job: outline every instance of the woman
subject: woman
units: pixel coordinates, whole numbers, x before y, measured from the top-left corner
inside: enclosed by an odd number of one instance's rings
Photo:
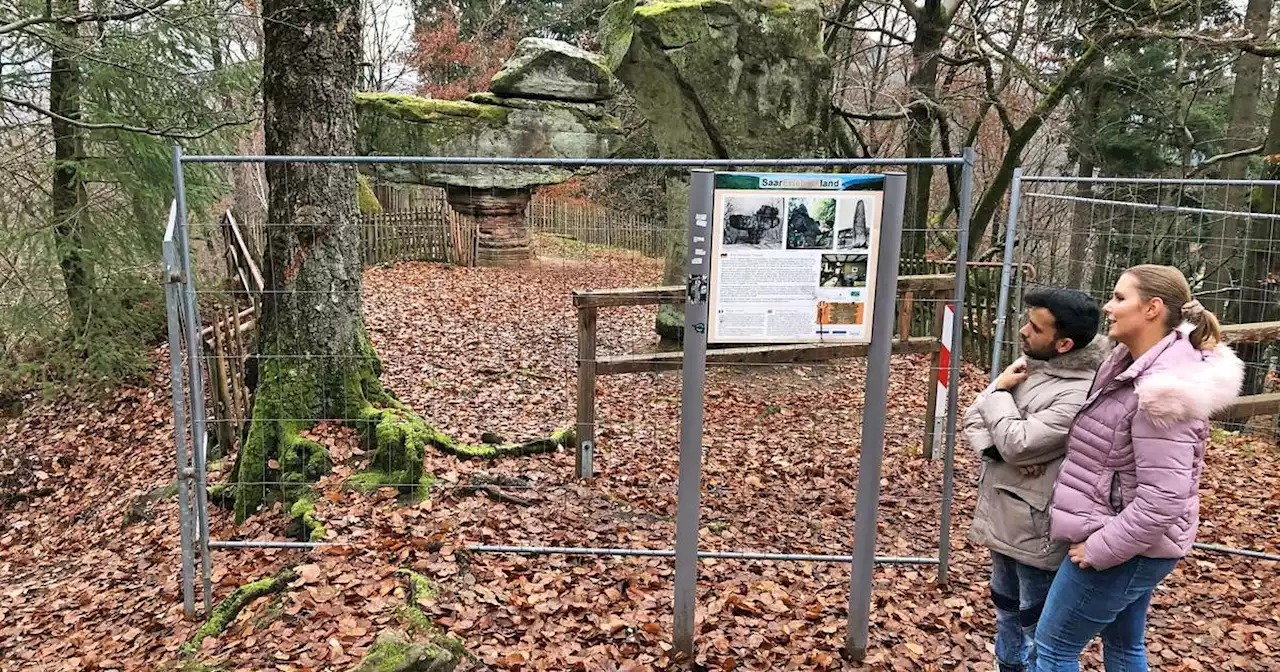
[[[1154,588],[1190,549],[1198,524],[1198,491],[1210,416],[1234,403],[1243,380],[1243,364],[1221,340],[1217,318],[1191,299],[1188,282],[1178,269],[1164,266],[1142,265],[1128,269],[1116,283],[1113,296],[1103,309],[1111,339],[1117,344],[1101,366],[1088,397],[1069,431],[1067,454],[1056,482],[1051,514],[1051,537],[1072,544],[1053,581],[1035,635],[1037,671],[1079,670],[1079,655],[1095,635],[1102,634],[1106,670],[1147,670],[1144,636],[1146,614]]]

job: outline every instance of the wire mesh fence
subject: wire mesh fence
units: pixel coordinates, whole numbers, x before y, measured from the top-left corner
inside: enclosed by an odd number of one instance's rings
[[[1260,325],[1280,319],[1275,270],[1280,267],[1280,239],[1275,235],[1280,217],[1280,196],[1275,182],[1252,180],[1196,180],[1101,178],[1085,179],[1043,176],[1020,176],[1015,193],[1021,192],[1016,223],[1015,262],[1036,268],[1036,276],[1016,285],[1022,292],[1044,286],[1080,288],[1102,303],[1109,299],[1115,282],[1127,267],[1147,263],[1177,266],[1189,280],[1193,296],[1217,315],[1223,324],[1239,326],[1230,336],[1248,366],[1244,394],[1253,395],[1274,392],[1277,350],[1274,343],[1255,336],[1245,325]],[[1005,339],[1005,362],[1016,350],[1016,338]],[[1009,315],[1015,316],[1020,309],[1020,293],[1010,303]]]
[[[332,213],[261,223],[262,252],[236,251],[236,232],[219,223],[184,220],[179,206],[177,249],[186,238],[224,237],[228,282],[205,288],[180,271],[195,263],[178,253],[172,291],[191,300],[178,303],[179,351],[194,352],[186,383],[206,395],[175,395],[175,416],[191,418],[191,437],[177,461],[192,483],[190,533],[207,594],[235,561],[228,552],[334,546],[376,548],[389,544],[412,556],[456,548],[633,556],[661,565],[676,535],[677,491],[688,455],[681,457],[679,352],[666,352],[654,329],[653,303],[672,300],[672,288],[662,286],[662,260],[605,248],[589,251],[558,249],[555,239],[534,245],[531,222],[505,212],[475,213],[477,259],[485,259],[485,246],[502,245],[501,265],[486,268],[399,256],[370,256],[370,240],[395,241],[375,219]],[[865,350],[713,349],[709,355],[702,464],[702,520],[696,544],[707,563],[791,560],[803,565],[787,574],[811,583],[815,593],[848,590],[849,521],[880,478],[860,482]],[[947,565],[954,413],[960,377],[941,352],[962,353],[959,338],[943,343],[943,315],[951,321],[967,275],[963,255],[958,261],[901,267],[896,298],[888,315],[894,354],[886,381],[895,393],[884,411],[888,472],[898,476],[885,491],[880,517],[892,532],[873,545],[880,563],[938,564],[943,582]],[[632,299],[591,308],[591,348],[584,349],[583,314],[572,302],[583,289],[627,294]],[[591,368],[591,427],[583,428],[582,369]],[[471,558],[469,572],[501,572],[504,561]],[[453,199],[473,203],[500,199],[504,194],[477,190]],[[948,231],[932,227],[927,233],[963,239],[964,218]],[[628,571],[624,560],[599,560],[601,572]],[[287,193],[292,172],[282,167],[270,172]],[[712,586],[727,578],[726,569],[707,569]],[[661,236],[684,235],[688,225],[674,222]],[[581,451],[585,439],[594,452],[583,474]],[[930,449],[938,461],[923,459],[927,442],[946,441]],[[217,421],[206,428],[205,398]],[[705,582],[699,600],[716,598]],[[592,238],[578,221],[575,237]]]

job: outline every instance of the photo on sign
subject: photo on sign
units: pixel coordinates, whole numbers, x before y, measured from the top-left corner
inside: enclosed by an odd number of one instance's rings
[[[841,288],[866,287],[867,278],[868,254],[823,254],[821,261],[819,283],[822,288]]]
[[[839,204],[836,217],[836,250],[865,250],[869,248],[871,231],[868,222],[870,203],[870,198],[860,198],[856,200],[845,199]]]
[[[729,196],[724,199],[724,209],[722,241],[728,249],[752,249],[771,250],[782,249],[783,245],[782,213],[784,206],[784,199],[780,197],[760,196]]]
[[[832,198],[809,197],[807,198],[788,198],[787,203],[787,228],[786,235],[787,249],[832,249],[833,233],[836,215],[836,200]]]
[[[822,301],[818,303],[817,324],[824,326],[829,325],[862,325],[863,321],[865,302],[832,302]]]

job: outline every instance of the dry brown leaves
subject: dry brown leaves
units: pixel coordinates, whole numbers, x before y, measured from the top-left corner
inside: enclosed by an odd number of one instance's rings
[[[350,430],[325,425],[310,432],[333,449],[339,468],[321,483],[316,513],[340,547],[317,551],[221,551],[214,553],[214,598],[287,564],[300,574],[289,592],[251,605],[224,635],[206,640],[201,659],[252,670],[345,670],[356,663],[407,598],[399,567],[411,567],[439,583],[440,595],[419,602],[435,623],[463,638],[481,670],[641,670],[670,668],[673,564],[669,559],[471,554],[469,544],[665,548],[673,543],[678,446],[679,373],[619,375],[600,379],[598,477],[591,485],[575,483],[568,451],[487,465],[430,454],[427,468],[441,478],[430,500],[406,506],[390,490],[363,495],[340,488],[363,458]],[[5,448],[37,456],[52,495],[18,503],[0,514],[0,669],[151,669],[175,657],[197,625],[181,619],[176,509],[171,499],[156,503],[148,520],[120,528],[132,498],[173,480],[168,382],[161,373],[150,388],[122,390],[110,400],[39,405],[0,428]],[[540,435],[573,419],[577,328],[569,297],[572,289],[657,285],[659,265],[616,254],[603,260],[549,260],[530,270],[452,269],[422,263],[368,271],[365,316],[384,363],[386,384],[440,428],[472,441],[488,430],[516,440]],[[860,666],[842,661],[849,575],[847,566],[809,563],[706,561],[700,564],[698,663],[714,670],[991,670],[993,616],[987,595],[985,555],[965,540],[977,463],[962,447],[958,451],[950,586],[937,588],[931,567],[887,566],[876,570],[869,659]],[[708,381],[701,545],[707,549],[844,554],[850,551],[861,425],[862,365],[854,361],[830,365],[714,367]],[[1275,564],[1197,552],[1162,586],[1156,597],[1148,638],[1152,660],[1171,670],[1260,670],[1280,668],[1280,600]],[[900,357],[892,374],[878,553],[929,556],[937,552],[942,464],[919,457],[928,362],[922,357]],[[1202,541],[1280,551],[1280,457],[1274,447],[1234,437],[1212,448],[1202,494]],[[652,307],[602,310],[598,352],[613,354],[653,348]],[[532,503],[524,507],[462,492],[472,474],[524,476],[534,487],[512,493]],[[214,510],[214,538],[279,538],[286,517],[277,509],[236,528],[225,511]],[[974,370],[965,398],[984,377]],[[1096,645],[1085,659],[1100,670]]]

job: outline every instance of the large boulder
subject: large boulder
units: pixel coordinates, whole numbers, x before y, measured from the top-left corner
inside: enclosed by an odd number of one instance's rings
[[[609,6],[599,24],[605,62],[635,98],[640,112],[647,118],[663,158],[776,158],[826,156],[831,63],[822,50],[822,14],[819,0],[621,0]],[[671,172],[667,180],[668,242],[663,284],[683,285],[687,265],[687,171]],[[678,306],[662,306],[656,328],[665,340],[679,340],[683,333],[683,314]]]
[[[514,54],[490,80],[490,91],[501,96],[570,101],[595,102],[606,100],[614,95],[615,78],[605,66],[602,57],[561,41],[539,38],[525,38],[518,43]]]
[[[621,0],[609,6],[600,21],[600,36],[606,64],[635,96],[640,111],[648,118],[663,157],[752,158],[802,157],[825,154],[832,63],[822,52],[821,6],[817,0],[692,0],[650,1]]]

